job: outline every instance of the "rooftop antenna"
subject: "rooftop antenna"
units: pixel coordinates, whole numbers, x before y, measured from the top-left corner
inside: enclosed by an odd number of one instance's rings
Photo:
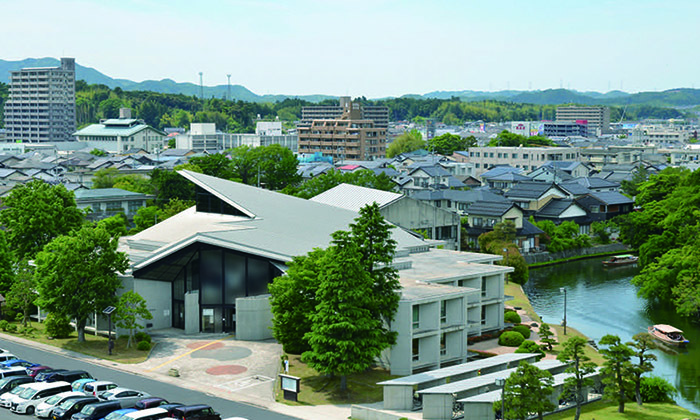
[[[231,101],[231,86],[230,82],[231,74],[227,74],[228,83],[227,88],[227,100]]]
[[[200,99],[203,100],[203,72],[199,72],[200,84]]]

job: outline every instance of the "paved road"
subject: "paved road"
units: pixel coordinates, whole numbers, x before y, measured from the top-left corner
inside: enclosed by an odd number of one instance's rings
[[[205,389],[194,391],[154,380],[147,377],[133,374],[88,363],[84,361],[45,351],[6,340],[0,339],[0,348],[5,348],[20,358],[56,368],[63,368],[73,370],[86,370],[99,380],[109,380],[125,387],[141,390],[155,396],[162,397],[170,401],[186,404],[207,404],[214,408],[224,418],[238,416],[253,420],[272,420],[295,419],[295,418],[261,408],[216,397],[206,393]],[[11,413],[9,410],[0,408],[0,419],[23,418],[28,417]]]

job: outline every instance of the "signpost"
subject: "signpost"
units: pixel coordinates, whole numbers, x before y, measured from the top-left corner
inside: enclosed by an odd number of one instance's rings
[[[103,314],[106,314],[108,317],[108,354],[112,356],[112,350],[114,346],[114,343],[112,339],[111,328],[112,328],[111,315],[116,309],[116,308],[112,306],[109,306],[103,310]],[[97,330],[97,325],[95,325],[95,329]]]
[[[284,399],[292,401],[298,401],[297,396],[300,391],[300,378],[289,375],[283,374],[279,374],[281,381],[281,388],[283,391]]]

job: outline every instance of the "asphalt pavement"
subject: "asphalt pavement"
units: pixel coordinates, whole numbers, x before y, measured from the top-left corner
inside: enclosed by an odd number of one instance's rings
[[[8,350],[20,358],[56,368],[62,368],[72,370],[85,370],[97,379],[115,382],[120,386],[144,391],[152,395],[164,398],[169,401],[185,404],[208,404],[221,414],[222,419],[237,416],[252,420],[271,420],[298,419],[293,417],[252,405],[233,401],[218,397],[207,392],[206,386],[195,385],[193,389],[182,388],[172,384],[155,380],[148,377],[91,363],[87,359],[78,359],[0,338],[0,347]],[[28,417],[15,414],[6,409],[0,408],[0,419],[6,419]]]

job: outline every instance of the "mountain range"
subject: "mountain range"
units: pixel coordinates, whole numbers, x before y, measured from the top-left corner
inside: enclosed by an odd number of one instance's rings
[[[682,108],[687,108],[700,105],[700,89],[680,88],[657,92],[649,92],[629,93],[615,90],[606,93],[594,92],[581,92],[565,89],[553,89],[529,91],[506,90],[494,92],[466,90],[456,91],[436,91],[423,94],[408,94],[401,97],[423,99],[449,99],[454,97],[464,101],[497,100],[519,103],[527,103],[545,105],[551,105],[573,103],[585,105],[649,105]],[[124,90],[135,91],[140,90],[194,96],[200,95],[200,86],[196,84],[179,82],[170,79],[152,80],[137,82],[125,79],[115,79],[104,74],[93,68],[76,64],[76,78],[91,84],[103,84],[113,89],[118,87]],[[230,86],[231,99],[252,102],[275,102],[290,98],[297,98],[315,102],[338,97],[329,95],[258,95],[243,86],[235,84]],[[0,82],[9,83],[9,72],[30,67],[54,67],[60,65],[60,60],[53,58],[27,59],[16,61],[0,60]],[[228,85],[203,86],[204,97],[226,98],[228,94]]]

